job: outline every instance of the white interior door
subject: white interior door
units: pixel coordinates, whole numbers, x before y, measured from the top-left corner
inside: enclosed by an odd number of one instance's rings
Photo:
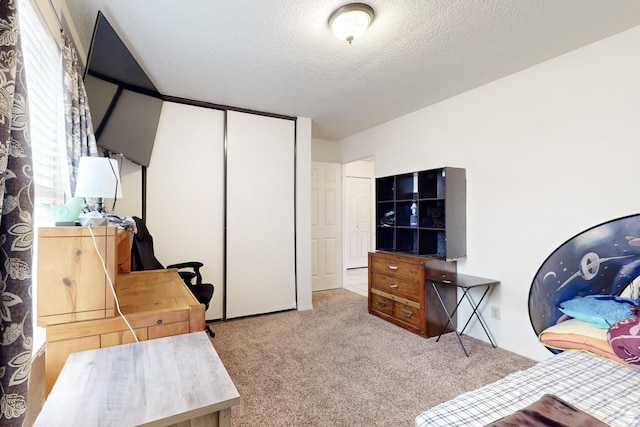
[[[336,163],[312,162],[311,173],[311,195],[312,207],[311,211],[312,219],[311,235],[312,249],[312,290],[315,291],[338,288],[342,288],[342,278],[341,211],[341,165]]]
[[[367,256],[369,249],[371,222],[371,179],[359,177],[346,177],[346,200],[347,204],[346,213],[347,221],[346,225],[347,229],[347,268],[356,268],[367,267]]]
[[[295,121],[230,111],[227,113],[226,250],[226,319],[296,308],[295,256]]]

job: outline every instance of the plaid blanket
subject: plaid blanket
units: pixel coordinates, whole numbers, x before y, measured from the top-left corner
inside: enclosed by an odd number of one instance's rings
[[[613,427],[640,427],[640,373],[612,361],[589,353],[577,351],[566,351],[549,358],[526,370],[511,374],[504,378],[474,391],[463,394],[452,400],[437,406],[418,415],[415,420],[415,427],[442,426],[481,427],[507,416],[533,403],[545,394],[553,394],[570,403],[580,410]]]

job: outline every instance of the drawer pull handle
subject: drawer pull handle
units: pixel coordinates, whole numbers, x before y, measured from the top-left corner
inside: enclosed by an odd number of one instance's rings
[[[376,302],[378,305],[378,306],[382,307],[386,307],[387,306],[387,302],[382,300],[377,299]]]
[[[389,283],[389,287],[394,290],[397,290],[399,287],[399,285],[395,284]]]
[[[405,309],[402,309],[401,311],[404,317],[408,319],[412,317],[413,313],[413,312],[410,311]]]
[[[393,271],[397,271],[398,270],[398,266],[397,265],[393,265],[391,263],[388,267],[389,269]]]
[[[158,319],[156,323],[159,325],[160,325],[164,322],[163,321],[162,319]]]

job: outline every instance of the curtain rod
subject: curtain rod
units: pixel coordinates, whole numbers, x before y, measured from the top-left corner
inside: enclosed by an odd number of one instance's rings
[[[60,31],[63,31],[61,20],[53,4],[52,0],[48,0],[49,4],[56,19],[58,23]]]

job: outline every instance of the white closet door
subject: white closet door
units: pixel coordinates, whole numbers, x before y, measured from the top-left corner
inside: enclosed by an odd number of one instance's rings
[[[226,274],[226,318],[232,318],[296,308],[295,265],[295,166],[294,157],[295,125],[292,120],[281,119],[230,111],[227,115],[227,143],[226,244],[227,267]]]
[[[224,111],[168,102],[164,102],[147,176],[147,226],[154,239],[155,255],[164,265],[189,261],[199,261],[205,263],[201,271],[204,283],[213,283],[216,288],[206,316],[208,320],[223,318],[224,216]]]

